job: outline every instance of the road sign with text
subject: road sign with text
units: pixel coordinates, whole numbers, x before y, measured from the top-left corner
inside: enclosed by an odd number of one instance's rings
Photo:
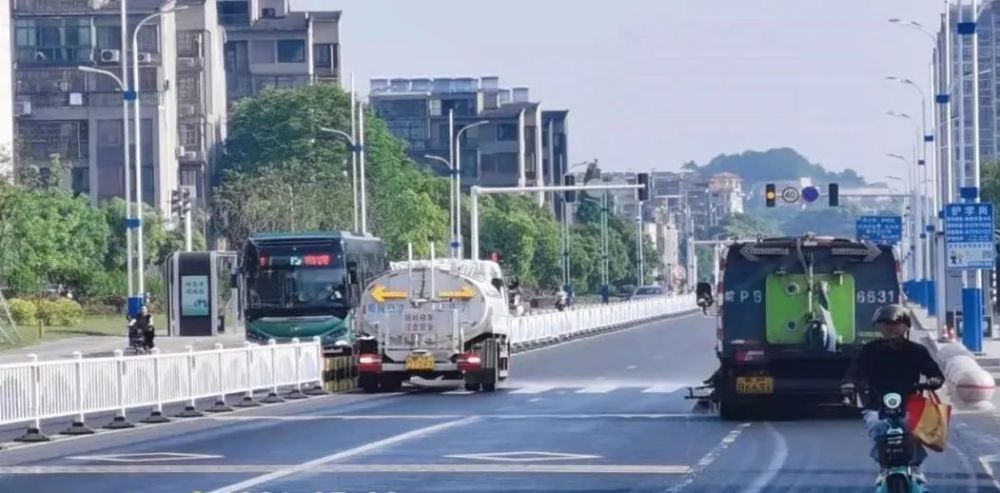
[[[900,242],[902,238],[902,220],[901,216],[863,216],[858,218],[856,222],[857,239],[865,240],[880,244],[894,245]]]
[[[946,205],[944,214],[945,226],[945,238],[947,265],[949,269],[956,270],[994,269],[996,254],[994,232],[994,207],[992,203],[954,203]]]

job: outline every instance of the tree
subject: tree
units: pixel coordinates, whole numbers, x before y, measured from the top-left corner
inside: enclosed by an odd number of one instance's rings
[[[745,214],[734,214],[726,217],[721,226],[722,232],[726,237],[734,237],[744,239],[755,238],[759,236],[775,236],[779,234],[777,227],[769,221],[758,217]]]
[[[291,90],[269,90],[238,104],[231,122],[230,135],[226,145],[227,157],[222,163],[213,204],[217,231],[235,245],[241,245],[249,235],[257,231],[290,230],[353,230],[352,187],[347,163],[350,158],[349,147],[342,138],[323,132],[321,128],[350,129],[350,98],[338,86],[316,85]],[[413,242],[416,255],[427,255],[427,241],[447,239],[447,208],[440,205],[448,202],[446,182],[421,171],[407,158],[404,147],[372,113],[366,112],[365,142],[368,222],[370,231],[385,240],[390,258],[405,257],[407,242]]]
[[[981,188],[980,193],[982,202],[990,202],[994,204],[1000,204],[1000,162],[992,162],[984,164],[981,168],[980,183]]]
[[[806,177],[821,182],[835,182],[849,186],[865,184],[864,179],[850,168],[840,172],[827,171],[822,165],[811,163],[794,149],[788,148],[776,148],[765,151],[748,151],[738,154],[717,156],[705,165],[697,168],[700,173],[706,176],[724,172],[736,173],[749,185],[771,181],[791,180]]]

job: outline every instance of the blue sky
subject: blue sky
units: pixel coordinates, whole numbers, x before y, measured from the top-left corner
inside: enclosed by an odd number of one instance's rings
[[[923,33],[888,23],[890,17],[915,20],[936,31],[944,0],[478,0],[291,0],[296,8],[342,9],[341,36],[344,74],[355,73],[358,89],[366,94],[371,77],[466,76],[498,75],[505,86],[527,86],[546,109],[570,109],[570,162],[599,158],[604,169],[676,169],[688,159],[703,163],[717,154],[789,146],[831,169],[854,168],[871,180],[904,173],[901,162],[884,157],[889,152],[910,155],[915,140],[913,128],[904,121],[883,116],[886,109],[920,116],[919,94],[911,88],[883,80],[887,74],[915,79],[927,91],[932,42]]]

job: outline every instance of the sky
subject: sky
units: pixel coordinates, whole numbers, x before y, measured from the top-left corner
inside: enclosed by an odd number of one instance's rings
[[[890,17],[918,21],[936,33],[945,0],[418,0],[291,0],[295,9],[341,10],[341,44],[343,75],[354,74],[359,92],[367,94],[371,77],[473,77],[497,75],[503,87],[526,86],[545,109],[569,109],[569,162],[598,159],[605,170],[673,170],[690,160],[703,164],[716,155],[789,146],[832,171],[852,167],[871,181],[906,173],[903,163],[884,156],[888,153],[911,155],[917,138],[910,122],[885,116],[886,111],[910,113],[920,123],[920,95],[914,88],[884,80],[888,74],[915,80],[929,97],[932,40],[918,30],[888,23]]]

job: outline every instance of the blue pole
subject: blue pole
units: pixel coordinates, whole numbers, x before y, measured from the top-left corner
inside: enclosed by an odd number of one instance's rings
[[[928,304],[928,312],[929,316],[937,316],[937,302],[935,281],[931,280],[926,280],[926,289]]]
[[[982,351],[983,333],[983,312],[982,293],[980,289],[976,288],[963,288],[962,297],[963,342],[967,349],[977,354]]]

